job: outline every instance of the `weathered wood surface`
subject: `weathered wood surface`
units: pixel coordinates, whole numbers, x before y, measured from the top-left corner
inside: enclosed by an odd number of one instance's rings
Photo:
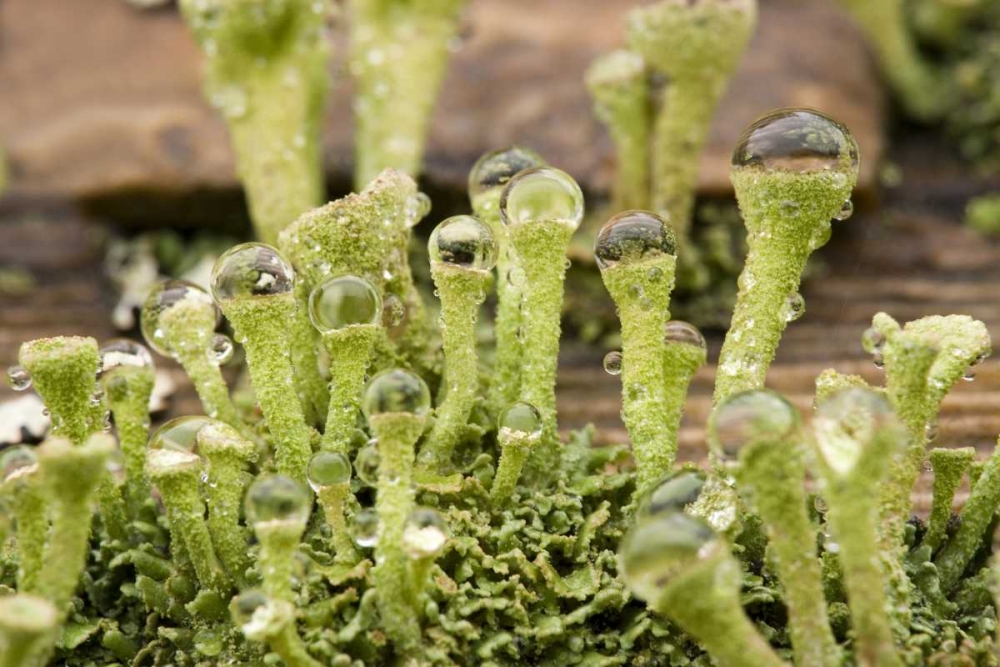
[[[142,12],[121,0],[4,0],[0,5],[0,142],[8,149],[15,193],[83,197],[144,193],[172,193],[236,186],[233,163],[222,121],[200,96],[200,55],[174,7]],[[467,39],[454,55],[430,132],[426,171],[427,182],[440,188],[463,188],[468,168],[483,151],[514,143],[531,146],[578,178],[587,191],[602,191],[610,184],[613,171],[611,145],[603,128],[594,120],[582,75],[594,57],[623,44],[625,12],[635,3],[624,0],[471,0],[464,20]],[[865,157],[861,187],[872,188],[882,147],[883,95],[861,37],[837,6],[827,0],[762,0],[761,25],[717,118],[702,166],[702,188],[706,191],[728,191],[728,158],[742,127],[762,113],[784,106],[812,106],[830,113],[854,129]],[[344,75],[343,28],[330,67],[335,76],[325,130],[329,177],[336,189],[348,184],[351,165],[350,81]]]

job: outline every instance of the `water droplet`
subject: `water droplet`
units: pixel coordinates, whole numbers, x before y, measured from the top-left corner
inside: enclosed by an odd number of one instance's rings
[[[509,271],[507,275],[507,279],[510,284],[515,287],[521,287],[527,282],[527,277],[523,268],[519,266],[514,266]]]
[[[307,473],[308,481],[312,489],[317,492],[322,488],[348,483],[352,475],[352,467],[350,461],[343,453],[337,452],[322,451],[313,455],[308,466]]]
[[[925,437],[928,442],[936,440],[939,434],[939,422],[935,419],[927,424],[925,428]]]
[[[214,265],[211,278],[212,294],[219,304],[237,298],[270,296],[290,293],[294,287],[295,276],[291,265],[276,248],[262,243],[251,242],[234,246],[221,255]]]
[[[853,215],[854,209],[854,205],[852,199],[846,199],[841,209],[833,218],[838,221],[846,221]]]
[[[789,296],[784,307],[783,312],[784,319],[786,323],[791,323],[801,318],[805,313],[806,306],[805,301],[800,293],[796,292]]]
[[[32,384],[32,378],[29,372],[23,367],[19,365],[8,367],[7,374],[8,385],[15,391],[24,391],[30,388]]]
[[[354,467],[360,480],[370,486],[376,486],[378,480],[378,476],[380,464],[380,455],[377,446],[374,441],[361,448],[355,456]]]
[[[666,323],[664,330],[666,344],[683,344],[692,345],[705,349],[707,345],[704,337],[700,330],[690,323],[678,320],[671,320]]]
[[[885,344],[886,340],[885,336],[880,332],[874,328],[869,328],[862,334],[862,348],[866,352],[873,355],[880,354]]]
[[[538,222],[553,221],[562,223],[576,229],[582,220],[584,209],[583,195],[577,183],[566,173],[556,169],[547,167],[538,167],[517,173],[508,183],[502,193],[500,204],[501,220],[509,227]]]
[[[478,159],[469,173],[468,186],[469,200],[474,202],[477,198],[486,194],[499,195],[502,189],[514,175],[524,170],[544,166],[545,162],[538,154],[530,150],[514,146],[509,148],[487,152]]]
[[[447,523],[438,511],[430,508],[417,508],[411,513],[406,522],[402,536],[403,548],[409,557],[416,560],[434,558],[442,552],[450,534]]]
[[[973,366],[968,366],[965,371],[962,378],[964,381],[971,382],[975,380],[976,374],[975,370],[974,370]]]
[[[377,544],[380,527],[380,521],[377,512],[373,509],[369,508],[365,508],[355,514],[350,528],[351,532],[351,536],[356,545],[362,548],[369,548],[373,547]]]
[[[406,315],[406,307],[399,297],[393,294],[388,294],[384,300],[382,322],[384,327],[389,328],[396,327],[403,323]]]
[[[801,207],[799,203],[791,200],[785,200],[779,206],[780,212],[787,217],[799,217]]]
[[[814,496],[813,505],[816,512],[822,515],[826,513],[828,508],[825,500],[819,495]]]
[[[653,515],[668,512],[682,511],[687,507],[696,502],[701,494],[706,482],[706,476],[702,471],[688,470],[681,470],[669,474],[641,501],[639,515]]]
[[[684,513],[675,511],[660,513],[640,519],[632,528],[621,543],[619,554],[619,571],[627,585],[637,597],[654,605],[673,578],[713,552],[712,546],[718,544],[718,539],[710,527],[701,520]]]
[[[498,422],[499,430],[507,430],[515,433],[522,437],[539,437],[542,430],[542,418],[538,408],[526,402],[516,402],[506,408],[500,416]]]
[[[217,333],[214,334],[210,343],[209,351],[214,361],[219,365],[223,365],[231,361],[234,355],[234,345],[232,340],[226,334]]]
[[[753,442],[763,440],[778,442],[788,437],[799,426],[799,416],[795,409],[785,398],[770,390],[751,390],[735,394],[727,398],[718,405],[712,414],[708,426],[710,443],[715,453],[726,459],[734,458],[742,447]]]
[[[623,356],[621,352],[617,351],[611,351],[604,356],[603,363],[603,367],[606,372],[611,375],[620,375],[622,371],[623,361]]]
[[[406,227],[410,228],[414,227],[429,214],[432,208],[432,202],[429,196],[422,192],[416,192],[413,196],[409,197],[405,203],[404,208],[404,220]]]
[[[767,171],[787,171],[805,173],[825,171],[846,172],[856,172],[858,168],[858,146],[850,131],[844,126],[824,114],[809,109],[783,109],[768,114],[750,125],[743,133],[732,155],[732,166],[736,168],[755,168]]]
[[[243,628],[253,623],[259,610],[264,610],[267,606],[269,601],[266,595],[261,591],[257,589],[251,589],[241,593],[233,599],[230,608],[230,612],[234,623],[242,629]]]
[[[368,384],[365,390],[361,407],[364,414],[370,419],[375,415],[386,413],[408,413],[419,416],[428,412],[431,402],[429,389],[424,381],[417,375],[407,369],[387,369],[375,375]]]
[[[100,349],[101,364],[99,374],[102,376],[119,367],[154,368],[152,356],[146,347],[135,341],[125,338],[118,338],[106,342]]]
[[[889,403],[882,395],[866,388],[849,388],[837,392],[818,405],[812,423],[818,449],[828,467],[838,474],[845,475],[853,470],[863,451],[877,437],[895,433],[902,439],[905,434]]]
[[[140,319],[141,330],[147,344],[155,351],[164,356],[173,356],[160,323],[164,313],[180,303],[190,304],[210,310],[216,325],[219,319],[219,312],[211,296],[201,288],[193,283],[181,280],[168,280],[158,284],[151,290],[142,307]]]
[[[37,468],[37,456],[33,448],[22,445],[5,450],[0,457],[0,480],[7,482],[16,478],[33,473]]]
[[[599,267],[603,270],[616,266],[620,263],[629,264],[664,255],[676,256],[676,237],[671,227],[663,217],[647,211],[626,211],[615,216],[606,222],[600,229],[595,244],[595,256]]]
[[[462,268],[480,271],[489,271],[496,265],[499,246],[490,228],[474,217],[466,215],[452,216],[441,222],[432,232],[428,245],[431,263],[441,263]]]
[[[346,275],[330,279],[314,288],[309,298],[309,316],[315,328],[323,333],[329,333],[353,325],[368,325],[377,323],[380,319],[382,308],[381,297],[373,285],[366,280],[356,276]]]
[[[148,449],[165,449],[192,453],[197,452],[199,434],[203,428],[210,425],[223,426],[218,422],[206,416],[184,416],[167,421],[155,431],[149,439]]]
[[[252,526],[273,522],[289,522],[300,523],[304,526],[310,516],[312,500],[309,493],[304,486],[289,478],[281,475],[264,475],[256,479],[247,491],[244,507],[248,523]]]

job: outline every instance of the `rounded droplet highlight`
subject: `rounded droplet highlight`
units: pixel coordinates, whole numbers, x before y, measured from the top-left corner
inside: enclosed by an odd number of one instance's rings
[[[125,338],[117,338],[106,342],[100,349],[100,357],[101,361],[100,372],[102,376],[120,367],[153,368],[154,364],[151,353],[145,346],[133,340]]]
[[[307,489],[296,481],[281,475],[265,475],[256,479],[247,491],[244,508],[248,523],[252,526],[274,522],[291,522],[305,524],[308,520],[311,510],[312,499]]]
[[[783,309],[783,317],[786,323],[790,323],[799,319],[805,314],[806,308],[805,300],[800,293],[796,292],[789,296]]]
[[[183,416],[168,421],[154,431],[149,440],[147,447],[151,449],[163,449],[193,453],[197,452],[198,436],[202,429],[211,424],[218,424],[216,421],[204,416]]]
[[[768,114],[751,124],[740,137],[732,157],[732,166],[736,168],[755,168],[767,171],[783,171],[801,173],[812,173],[824,171],[856,172],[858,168],[859,154],[857,143],[848,128],[823,113],[807,109],[783,109]]]
[[[512,178],[502,192],[500,204],[501,220],[509,227],[540,222],[559,222],[576,229],[582,220],[584,209],[583,194],[575,180],[563,171],[548,167],[539,167],[519,172]]]
[[[374,486],[377,484],[380,464],[380,455],[376,444],[372,442],[361,448],[355,456],[354,467],[358,477],[361,481],[370,486]]]
[[[220,365],[224,365],[233,359],[235,348],[233,341],[225,334],[218,333],[213,336],[210,345],[210,353],[215,362]]]
[[[7,482],[32,473],[37,469],[37,456],[33,448],[21,445],[6,450],[0,457],[0,481]]]
[[[716,535],[708,525],[699,519],[682,512],[663,512],[640,519],[627,534],[619,549],[619,572],[627,585],[638,598],[655,604],[672,579],[713,552],[712,546],[718,543]]]
[[[477,198],[487,194],[499,194],[513,176],[524,170],[545,166],[545,162],[535,151],[515,146],[493,151],[483,154],[476,162],[469,173],[468,182],[468,192],[470,200],[474,202]]]
[[[432,233],[428,244],[428,248],[431,262],[479,271],[489,271],[496,265],[499,248],[498,243],[489,227],[474,217],[466,215],[459,215],[446,219],[437,226]]]
[[[708,426],[709,440],[716,454],[728,458],[735,457],[738,451],[747,444],[761,440],[776,442],[787,438],[799,426],[799,417],[797,411],[786,399],[774,392],[767,390],[750,390],[735,394],[727,398],[718,405],[712,414]]]
[[[321,451],[312,456],[307,469],[308,482],[313,490],[317,492],[322,488],[345,484],[350,481],[352,474],[352,466],[347,456],[339,452]]]
[[[369,382],[364,392],[361,408],[367,418],[384,413],[407,413],[418,416],[426,414],[430,408],[431,401],[429,389],[423,379],[411,371],[404,369],[388,369],[377,374]]]
[[[667,322],[664,328],[664,333],[666,344],[681,344],[690,345],[705,349],[707,346],[704,336],[699,329],[690,323],[678,320],[672,320]]]
[[[151,290],[142,306],[140,318],[140,328],[146,343],[159,354],[169,357],[173,355],[161,325],[161,319],[165,313],[175,306],[182,303],[211,309],[217,325],[219,317],[219,312],[211,296],[199,286],[185,280],[169,280],[160,283]]]
[[[355,514],[351,523],[350,530],[351,536],[356,545],[362,548],[369,548],[373,547],[377,544],[380,527],[380,521],[377,512],[371,508],[365,508]]]
[[[439,555],[443,550],[450,535],[447,523],[439,512],[430,508],[416,508],[408,518],[405,524],[402,538],[403,548],[409,557],[415,560],[433,558]]]
[[[414,227],[429,214],[432,208],[432,202],[430,198],[427,194],[418,191],[405,202],[404,209],[404,219],[406,227],[410,228]]]
[[[667,220],[657,214],[646,211],[633,210],[621,213],[608,220],[601,228],[595,241],[595,256],[599,267],[603,270],[621,264],[630,264],[661,256],[676,256],[677,239]]]
[[[504,410],[498,420],[498,426],[501,431],[506,430],[521,437],[537,437],[541,435],[542,429],[542,418],[538,408],[526,402],[515,402]]]
[[[322,333],[329,333],[354,325],[370,325],[378,323],[381,317],[382,303],[379,293],[370,282],[360,277],[347,275],[333,278],[317,286],[310,295],[308,305],[309,315],[314,327]]]
[[[828,468],[838,475],[847,475],[854,469],[863,452],[877,437],[892,438],[902,443],[906,438],[904,428],[887,399],[875,391],[859,387],[845,389],[835,393],[818,405],[812,423],[818,450]]]
[[[29,372],[23,367],[19,365],[8,367],[7,374],[7,381],[9,386],[15,391],[24,391],[30,388],[32,384],[32,378]]]
[[[706,476],[704,472],[693,470],[679,470],[665,477],[646,497],[640,505],[640,514],[653,515],[669,512],[680,512],[698,500],[706,483]]]
[[[236,298],[270,296],[289,293],[294,289],[294,272],[290,263],[275,247],[261,243],[251,242],[234,246],[221,255],[214,265],[211,281],[213,297],[220,303]]]
[[[854,205],[852,199],[846,199],[841,209],[834,217],[835,220],[840,221],[846,221],[854,214]]]
[[[621,352],[617,351],[611,351],[604,356],[603,363],[603,368],[608,374],[616,376],[621,374],[623,365],[623,356]]]

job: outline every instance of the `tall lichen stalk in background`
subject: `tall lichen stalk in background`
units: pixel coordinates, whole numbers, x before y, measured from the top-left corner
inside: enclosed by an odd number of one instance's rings
[[[458,31],[459,16],[465,0],[350,0],[347,4],[350,26],[350,70],[356,86],[355,113],[355,188],[359,191],[386,168],[397,169],[415,177],[420,173],[426,135],[433,106],[445,71],[450,46]]]
[[[180,8],[205,56],[205,94],[211,104],[220,110],[227,122],[241,180],[244,185],[257,236],[266,243],[275,243],[281,230],[306,211],[320,205],[324,198],[320,125],[328,83],[326,23],[329,4],[310,0],[181,0]]]

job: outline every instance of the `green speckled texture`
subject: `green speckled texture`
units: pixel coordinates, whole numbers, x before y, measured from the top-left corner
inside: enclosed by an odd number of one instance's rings
[[[22,345],[19,354],[19,363],[31,374],[33,387],[42,398],[51,414],[53,434],[65,437],[76,444],[81,444],[89,435],[102,429],[104,425],[103,409],[101,404],[91,399],[97,389],[96,378],[100,362],[98,346],[94,339],[79,337],[57,337],[32,341]]]

